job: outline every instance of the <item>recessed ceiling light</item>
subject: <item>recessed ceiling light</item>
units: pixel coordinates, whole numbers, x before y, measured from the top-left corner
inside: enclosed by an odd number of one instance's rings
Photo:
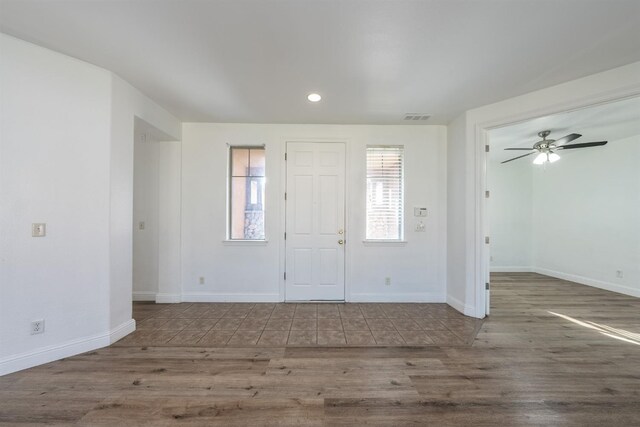
[[[310,102],[319,102],[322,98],[319,94],[315,93],[312,93],[307,96],[309,97],[307,97]]]

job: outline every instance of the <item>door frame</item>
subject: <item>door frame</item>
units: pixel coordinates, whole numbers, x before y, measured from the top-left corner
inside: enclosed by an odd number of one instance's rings
[[[286,202],[284,198],[287,184],[287,165],[285,159],[288,143],[343,143],[345,151],[345,184],[344,192],[345,204],[344,210],[345,232],[344,259],[344,302],[349,302],[351,298],[350,293],[350,281],[351,273],[350,262],[351,256],[350,244],[353,239],[350,234],[352,228],[350,222],[349,210],[351,203],[348,175],[351,154],[350,149],[350,138],[322,137],[284,137],[280,139],[280,171],[281,175],[279,192],[280,226],[281,232],[278,239],[279,243],[280,262],[279,274],[279,300],[286,303],[286,282],[284,279],[284,274],[286,270],[286,243],[284,238],[284,234],[286,230]]]

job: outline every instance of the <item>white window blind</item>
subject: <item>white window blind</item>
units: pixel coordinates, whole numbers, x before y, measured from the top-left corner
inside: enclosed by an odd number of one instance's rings
[[[367,173],[366,240],[403,240],[403,216],[404,194],[403,176],[404,150],[402,146],[368,146],[366,151]]]

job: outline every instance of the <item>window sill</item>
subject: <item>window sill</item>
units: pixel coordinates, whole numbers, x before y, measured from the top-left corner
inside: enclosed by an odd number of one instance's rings
[[[268,240],[243,240],[231,239],[227,239],[222,241],[223,245],[228,246],[264,246],[268,244]]]
[[[408,242],[405,240],[363,240],[363,244],[366,246],[405,246]]]

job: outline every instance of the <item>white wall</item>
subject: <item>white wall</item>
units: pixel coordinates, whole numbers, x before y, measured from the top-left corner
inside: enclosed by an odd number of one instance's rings
[[[3,208],[0,214],[0,374],[24,368],[106,345],[134,330],[136,324],[131,317],[132,281],[131,254],[132,250],[133,130],[134,117],[138,116],[178,140],[180,136],[181,123],[125,82],[108,71],[0,33],[2,58],[0,69],[1,106],[0,199]],[[32,239],[30,227],[33,222],[47,222],[47,237]],[[45,334],[30,335],[30,321],[45,319]]]
[[[445,301],[446,280],[446,128],[441,126],[349,126],[206,124],[190,123],[183,126],[182,245],[182,275],[183,299],[189,301],[213,301],[224,300],[247,301],[279,301],[283,299],[283,239],[284,145],[287,140],[330,141],[347,141],[347,299],[354,301]],[[406,246],[364,246],[365,171],[365,148],[367,144],[404,144],[406,157]],[[266,231],[269,242],[265,245],[226,245],[227,143],[241,145],[266,144],[267,167]],[[412,215],[413,206],[426,206],[429,210],[426,233],[414,232],[415,219]],[[392,286],[385,286],[384,277],[392,277]],[[199,285],[197,279],[205,276],[205,285]]]
[[[535,271],[545,274],[635,296],[640,297],[640,135],[634,137],[613,141],[602,147],[564,152],[561,160],[545,168],[534,168],[533,205],[533,224],[532,231],[534,252],[533,263]],[[623,272],[623,278],[616,277],[617,269]]]
[[[137,131],[134,146],[134,188],[133,211],[133,299],[139,301],[155,301],[158,288],[159,213],[159,173],[158,169],[159,153],[159,142],[155,141],[150,134],[143,131]],[[144,229],[139,228],[139,222],[144,222]]]
[[[491,237],[490,259],[491,271],[497,272],[530,271],[532,266],[533,237],[533,172],[535,168],[530,161],[516,161],[502,164],[498,161],[491,161],[488,166],[487,173],[487,187],[491,192],[487,210],[490,220],[489,233]]]
[[[447,159],[447,183],[448,187],[447,206],[448,221],[447,226],[447,303],[461,312],[467,314],[474,311],[473,305],[468,305],[469,298],[467,287],[471,280],[472,268],[472,259],[465,250],[469,243],[468,223],[469,219],[467,214],[468,206],[468,175],[466,171],[470,156],[464,145],[456,142],[466,140],[466,114],[451,122],[448,128]]]
[[[105,70],[4,35],[0,35],[1,134],[0,167],[0,330],[0,374],[50,360],[91,347],[109,332],[109,202],[110,103],[111,77]],[[47,237],[31,238],[31,225],[34,221],[47,223]],[[30,321],[45,319],[45,334],[30,335]]]
[[[175,117],[146,97],[128,83],[112,73],[111,86],[111,134],[110,157],[110,183],[111,187],[110,200],[110,328],[120,328],[131,321],[132,298],[133,254],[132,250],[133,232],[133,201],[134,131],[135,117],[139,118],[176,140],[180,140],[181,124]],[[179,258],[172,262],[179,263]]]
[[[161,303],[179,302],[181,290],[181,217],[182,209],[181,188],[182,146],[180,142],[163,141],[158,143],[158,191],[158,224],[159,228],[158,253],[158,293],[156,297],[156,302]]]

